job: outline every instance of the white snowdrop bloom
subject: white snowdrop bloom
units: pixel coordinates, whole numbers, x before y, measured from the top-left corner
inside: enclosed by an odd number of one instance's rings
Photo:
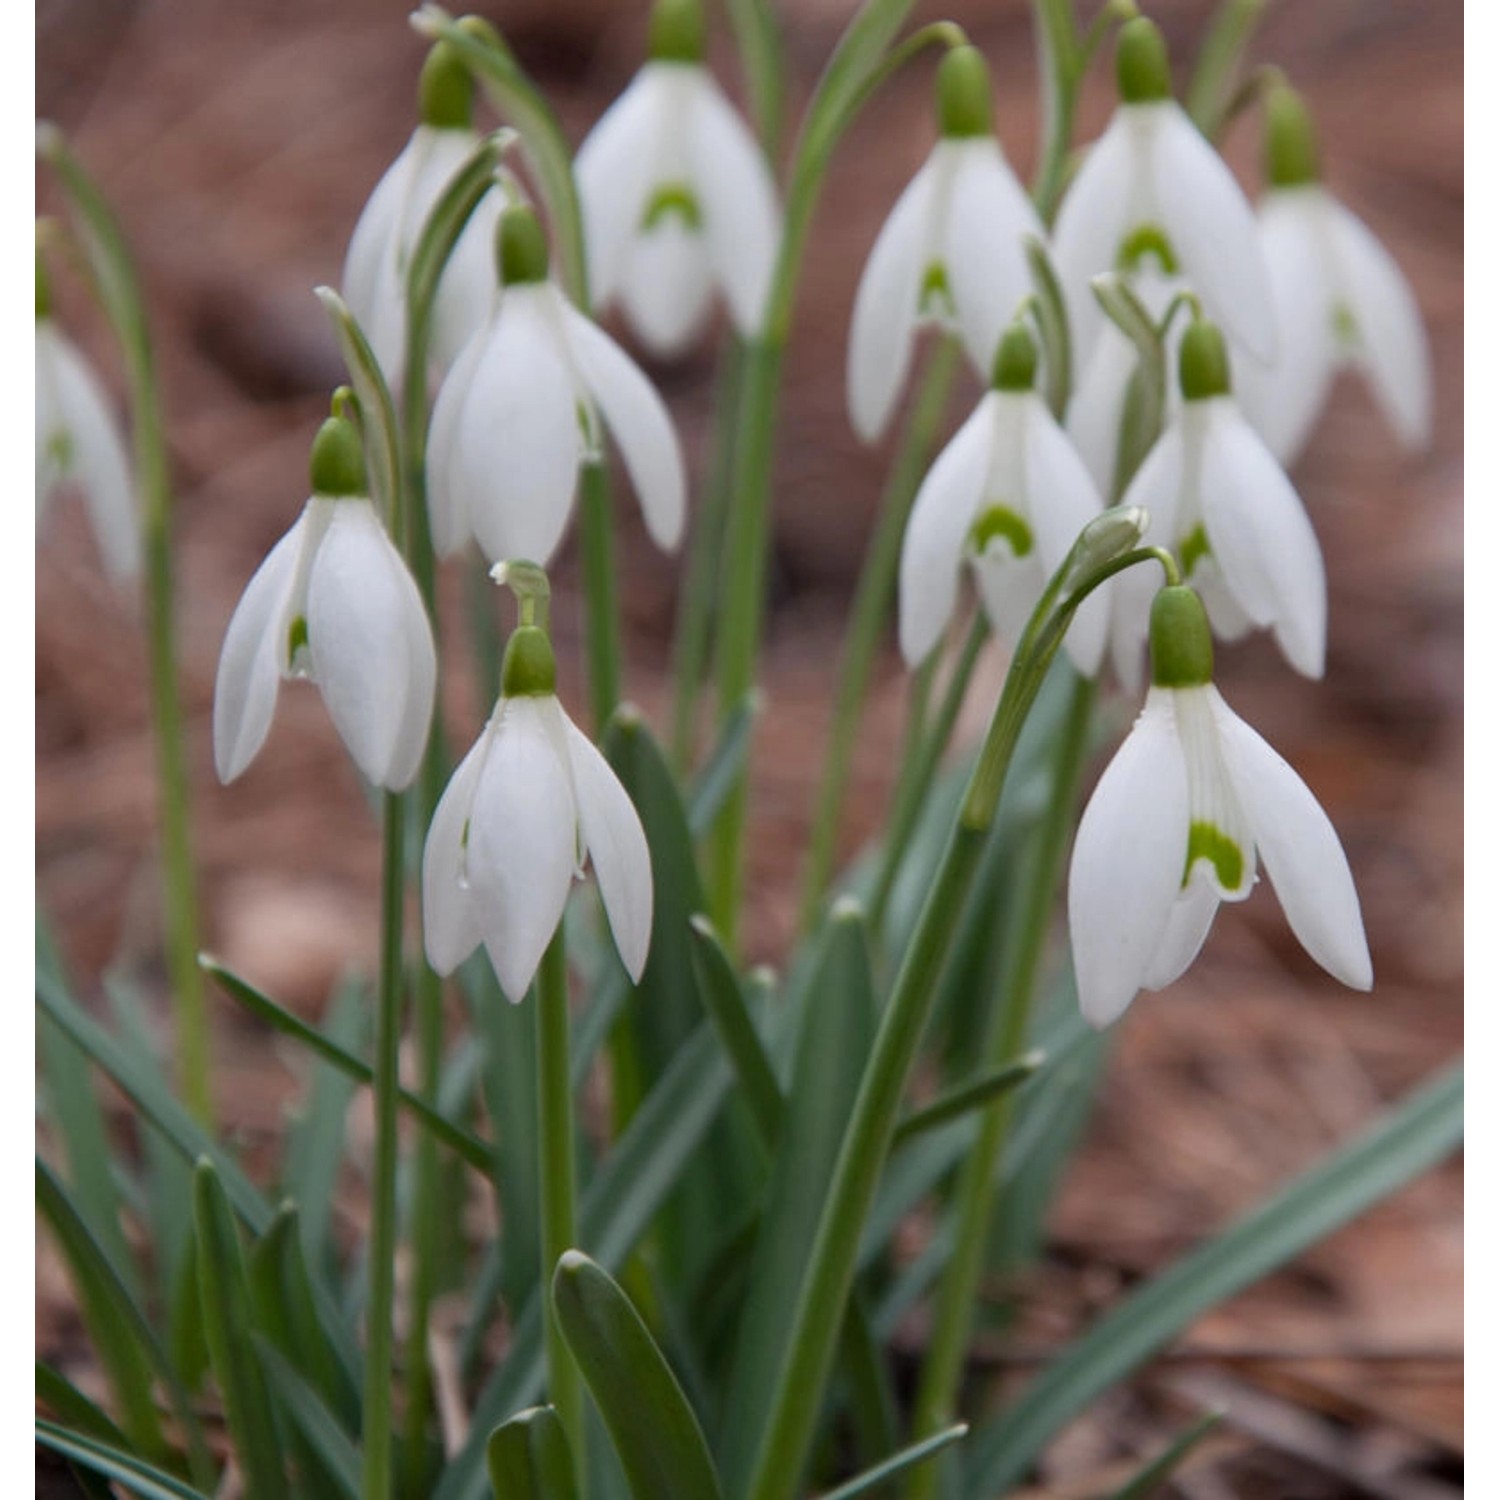
[[[682,352],[699,332],[715,288],[724,296],[737,331],[750,337],[762,324],[782,228],[775,180],[760,146],[703,64],[703,18],[698,0],[659,0],[652,17],[650,59],[617,102],[601,118],[577,154],[575,173],[583,213],[591,297],[600,309],[618,298],[633,329],[653,352],[666,357]]]
[[[988,376],[1000,338],[1032,288],[1024,241],[1028,236],[1045,245],[1046,236],[1034,207],[1005,160],[994,131],[989,74],[981,55],[970,46],[951,48],[937,72],[937,107],[941,138],[897,202],[877,238],[859,284],[851,321],[847,399],[854,428],[864,440],[874,442],[884,430],[909,371],[915,334],[925,322],[955,329],[981,379]]]
[[[473,84],[465,65],[442,43],[432,50],[424,66],[420,88],[420,124],[373,191],[358,220],[345,259],[342,295],[365,333],[389,383],[397,388],[402,378],[406,335],[406,276],[430,211],[481,139],[471,124]],[[469,337],[490,316],[496,293],[493,243],[504,196],[497,186],[482,198],[455,244],[440,281],[433,307],[429,354],[442,369],[450,366]]]
[[[637,366],[547,278],[547,248],[534,211],[516,205],[502,213],[498,237],[504,287],[488,325],[471,339],[445,380],[435,403],[429,438],[429,512],[434,546],[442,556],[454,552],[472,535],[491,562],[521,557],[545,566],[556,550],[569,520],[580,465],[599,457],[605,425],[619,446],[653,540],[665,550],[677,546],[686,509],[684,466],[675,431],[662,400]]]
[[[1025,328],[1015,324],[1005,336],[996,357],[993,387],[933,464],[915,499],[903,541],[899,579],[899,636],[905,660],[914,668],[930,654],[954,613],[961,564],[969,563],[986,612],[999,638],[1015,644],[1052,574],[1060,567],[1084,527],[1101,513],[1101,500],[1083,464],[1033,386],[1037,359],[1034,343]],[[1109,584],[1081,604],[1064,642],[1078,670],[1088,676],[1098,670],[1106,641]]]
[[[229,624],[218,665],[213,720],[215,763],[221,781],[232,781],[246,768],[267,738],[282,678],[306,678],[316,684],[346,747],[369,782],[396,792],[415,777],[426,745],[435,696],[436,660],[431,628],[418,588],[368,497],[359,439],[349,421],[337,416],[325,422],[312,449],[311,496],[296,524],[276,545],[250,581]]]
[[[1144,508],[1152,518],[1144,542],[1176,551],[1188,580],[1199,593],[1218,635],[1233,641],[1254,628],[1269,628],[1290,665],[1308,677],[1323,676],[1327,606],[1324,569],[1319,544],[1300,497],[1266,445],[1242,415],[1230,391],[1229,360],[1223,337],[1216,325],[1199,318],[1185,331],[1180,354],[1181,409],[1141,464],[1121,503]],[[1112,632],[1114,664],[1122,682],[1132,688],[1139,682],[1141,649],[1147,635],[1153,582],[1142,568],[1115,579]]]
[[[1312,793],[1286,762],[1226,705],[1212,683],[1212,646],[1205,614],[1191,589],[1161,589],[1152,613],[1153,684],[1137,722],[1101,779],[1079,825],[1071,866],[1067,903],[1078,992],[1083,1015],[1096,1028],[1118,1019],[1141,988],[1160,989],[1179,978],[1199,952],[1220,903],[1248,897],[1262,861],[1293,931],[1307,952],[1337,980],[1363,991],[1372,987],[1372,969],[1354,883],[1337,835]]]
[[[1396,262],[1365,226],[1322,187],[1311,123],[1293,90],[1277,89],[1268,107],[1267,176],[1271,186],[1259,209],[1259,232],[1281,336],[1278,358],[1269,368],[1245,368],[1239,384],[1243,408],[1281,461],[1290,467],[1302,452],[1336,373],[1349,365],[1361,371],[1398,440],[1410,451],[1428,447],[1432,424],[1432,376],[1430,355],[1417,303]]]
[[[1216,320],[1255,357],[1267,361],[1275,355],[1277,331],[1268,280],[1255,229],[1255,217],[1228,168],[1173,98],[1164,43],[1154,23],[1139,17],[1121,28],[1116,65],[1121,104],[1103,135],[1089,151],[1060,208],[1053,241],[1054,258],[1067,301],[1080,368],[1085,368],[1104,318],[1089,288],[1092,277],[1105,271],[1133,271],[1149,256],[1167,273],[1184,277]]]
[[[653,902],[649,848],[636,809],[606,760],[573,723],[555,697],[555,665],[546,633],[535,625],[522,625],[511,636],[503,666],[500,698],[477,742],[457,768],[434,813],[423,857],[423,916],[427,959],[439,974],[449,974],[482,942],[506,997],[521,1002],[561,919],[573,879],[582,877],[584,860],[591,859],[618,952],[633,981],[639,981],[649,949]]]
[[[35,335],[36,516],[39,524],[47,502],[56,491],[74,483],[83,495],[105,569],[116,580],[132,577],[139,571],[141,552],[140,521],[127,450],[104,391],[82,354],[55,324],[48,312],[44,275],[38,266]]]

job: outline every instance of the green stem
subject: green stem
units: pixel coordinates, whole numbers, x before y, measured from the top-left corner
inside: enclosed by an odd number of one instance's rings
[[[538,1111],[537,1134],[538,1170],[541,1200],[541,1262],[544,1287],[550,1285],[552,1273],[564,1251],[577,1246],[575,1162],[569,1052],[568,978],[563,931],[560,925],[543,957],[536,982]],[[556,1321],[550,1298],[545,1298],[548,1399],[558,1414],[568,1437],[580,1486],[586,1470],[581,1378]]]
[[[878,522],[866,553],[846,635],[831,737],[812,833],[801,908],[802,932],[810,929],[821,906],[834,859],[838,830],[862,708],[877,647],[891,600],[906,522],[947,403],[960,349],[959,341],[950,334],[935,348],[917,401],[911,412],[882,500]]]
[[[1034,0],[1036,34],[1044,103],[1044,133],[1042,155],[1032,195],[1044,224],[1051,224],[1061,198],[1075,122],[1080,75],[1080,43],[1071,0]]]
[[[1095,697],[1095,685],[1075,675],[1069,709],[1052,761],[1052,788],[1045,814],[1032,836],[1021,904],[1008,938],[1010,950],[997,1004],[991,1010],[977,1071],[993,1070],[1015,1060],[1026,1043],[1039,967],[1073,813]],[[1015,1108],[1015,1091],[1008,1091],[983,1113],[979,1136],[964,1163],[955,1194],[957,1218],[953,1252],[940,1285],[912,1417],[912,1438],[919,1439],[944,1428],[955,1401],[983,1269],[1001,1164]],[[931,1500],[938,1492],[942,1465],[929,1465],[913,1472],[907,1488],[909,1500]]]
[[[619,703],[621,674],[618,607],[609,498],[608,474],[602,459],[585,463],[581,472],[580,531],[586,614],[586,645],[589,686],[595,732],[602,733]]]

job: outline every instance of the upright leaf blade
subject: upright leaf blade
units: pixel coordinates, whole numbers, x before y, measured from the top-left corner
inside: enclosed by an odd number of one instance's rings
[[[576,1500],[578,1492],[574,1476],[572,1458],[563,1426],[552,1406],[528,1408],[492,1430],[486,1446],[486,1463],[495,1500]]]

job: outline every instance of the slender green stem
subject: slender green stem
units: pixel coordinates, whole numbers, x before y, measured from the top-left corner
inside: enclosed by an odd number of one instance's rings
[[[595,731],[601,733],[619,704],[621,671],[618,608],[607,470],[601,460],[584,463],[581,473],[580,532],[586,615],[586,645],[589,687]]]
[[[1074,808],[1095,697],[1094,683],[1075,676],[1069,708],[1051,763],[1052,788],[1045,814],[1031,837],[1020,908],[1008,936],[1009,952],[998,1000],[991,1010],[978,1069],[999,1068],[1019,1055],[1027,1039],[1038,971]],[[920,1438],[945,1428],[956,1398],[983,1267],[1002,1160],[1015,1108],[1015,1092],[1007,1092],[983,1112],[979,1136],[964,1163],[955,1194],[957,1218],[953,1252],[940,1285],[912,1417],[912,1437]],[[939,1492],[940,1464],[913,1471],[907,1490],[910,1500],[929,1500]]]
[[[1071,0],[1034,0],[1038,55],[1044,105],[1044,132],[1042,153],[1032,195],[1044,224],[1051,224],[1062,194],[1077,108],[1080,44]]]
[[[809,931],[821,906],[833,864],[839,825],[862,708],[878,643],[890,606],[905,526],[947,402],[960,351],[958,338],[948,335],[933,352],[918,399],[911,412],[882,500],[876,528],[867,549],[847,629],[827,758],[814,821],[802,898],[801,928]]]
[[[1200,49],[1185,99],[1187,113],[1211,141],[1222,133],[1234,94],[1233,83],[1245,50],[1265,11],[1265,0],[1224,0]]]
[[[396,1178],[398,1147],[397,1117],[403,980],[402,951],[405,882],[404,853],[405,808],[403,795],[388,793],[383,797],[383,852],[380,959],[374,1088],[375,1142],[371,1189],[370,1278],[363,1402],[363,1500],[389,1500],[392,1490],[392,1453],[393,1313],[397,1227]]]
[[[569,1054],[568,978],[563,932],[560,926],[544,955],[536,982],[538,1111],[537,1134],[538,1171],[541,1199],[541,1262],[544,1287],[548,1285],[559,1259],[566,1250],[577,1247],[575,1160]],[[573,1453],[580,1486],[586,1469],[581,1378],[556,1321],[550,1298],[546,1298],[546,1344],[549,1400],[561,1419]]]

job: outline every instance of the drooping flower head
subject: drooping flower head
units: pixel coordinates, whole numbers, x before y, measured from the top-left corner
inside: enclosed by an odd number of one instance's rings
[[[874,442],[885,429],[908,372],[916,330],[926,322],[955,329],[981,379],[988,376],[1000,338],[1032,287],[1024,245],[1028,236],[1045,245],[1045,234],[1033,205],[1006,162],[995,134],[989,72],[981,54],[969,45],[951,48],[938,69],[936,95],[940,140],[894,206],[871,251],[856,296],[850,332],[848,395],[852,424],[863,439]]]
[[[667,410],[648,379],[613,341],[577,309],[548,277],[548,247],[539,221],[530,207],[510,206],[500,216],[496,238],[502,288],[489,321],[471,339],[444,381],[434,407],[429,439],[429,508],[433,545],[442,556],[454,552],[472,535],[491,562],[526,556],[546,566],[568,526],[580,464],[599,460],[606,426],[620,449],[653,540],[665,550],[676,547],[684,522],[685,482],[681,451]]]
[[[1167,587],[1157,594],[1151,617],[1152,686],[1136,724],[1102,777],[1080,822],[1070,871],[1068,909],[1078,993],[1084,1017],[1097,1028],[1117,1020],[1141,988],[1161,989],[1179,978],[1200,951],[1220,902],[1246,899],[1263,862],[1292,930],[1311,957],[1342,983],[1367,991],[1372,985],[1372,970],[1354,883],[1336,832],[1307,786],[1262,737],[1230,710],[1212,683],[1212,640],[1203,606],[1189,587]]]
[[[935,462],[915,499],[904,539],[900,567],[900,641],[907,663],[915,667],[930,653],[953,614],[962,563],[969,563],[986,613],[1000,638],[1015,643],[1051,575],[1063,562],[1081,530],[1101,512],[1101,501],[1089,474],[1034,386],[1037,361],[1036,345],[1022,323],[1006,332],[995,357],[991,389]],[[1065,640],[1077,669],[1087,675],[1097,671],[1106,641],[1108,585],[1082,603]]]
[[[1054,258],[1067,300],[1080,367],[1085,368],[1103,319],[1090,290],[1090,278],[1107,271],[1134,272],[1148,263],[1161,275],[1182,276],[1200,296],[1208,312],[1255,357],[1268,361],[1275,354],[1277,331],[1266,272],[1254,230],[1254,217],[1231,173],[1172,96],[1166,49],[1160,32],[1151,21],[1138,17],[1121,28],[1117,55],[1118,109],[1104,134],[1089,151],[1060,208],[1053,244]]]
[[[1269,367],[1245,369],[1241,385],[1244,409],[1279,459],[1289,467],[1302,452],[1337,371],[1350,365],[1362,372],[1379,406],[1401,443],[1411,451],[1426,448],[1431,437],[1432,383],[1430,355],[1417,303],[1396,262],[1364,225],[1323,187],[1314,128],[1302,102],[1290,87],[1274,89],[1267,103],[1266,170],[1269,189],[1259,210],[1259,241],[1266,262],[1281,341],[1277,359]]]
[[[591,859],[619,956],[633,980],[639,981],[649,949],[653,901],[650,852],[634,805],[605,759],[572,722],[555,696],[555,660],[545,628],[523,622],[512,635],[503,660],[500,699],[476,743],[457,768],[434,813],[423,856],[423,918],[427,959],[439,974],[449,974],[482,942],[506,997],[521,1002],[562,917],[571,885]]]
[[[367,200],[350,241],[343,274],[343,297],[364,331],[389,383],[395,388],[401,383],[406,339],[406,286],[409,264],[426,221],[446,187],[480,141],[472,125],[473,81],[464,63],[445,43],[433,47],[423,67],[419,91],[420,124]],[[437,366],[448,368],[470,336],[488,317],[496,295],[492,241],[504,198],[495,187],[482,198],[459,237],[441,277],[433,306],[430,353]]]
[[[337,415],[324,422],[313,445],[310,472],[312,494],[296,524],[279,541],[251,579],[231,619],[220,655],[214,702],[214,753],[219,778],[226,783],[241,774],[266,740],[282,679],[305,678],[317,685],[344,744],[369,782],[394,792],[406,787],[416,774],[427,740],[435,696],[436,660],[431,627],[416,584],[369,499],[359,437],[349,420]]]
[[[761,328],[780,234],[781,218],[775,182],[763,152],[704,64],[704,23],[700,0],[658,0],[652,15],[649,61],[597,124],[579,151],[574,169],[583,213],[591,297],[601,310],[618,297],[633,329],[650,349],[664,357],[679,353],[695,338],[716,289],[724,298],[737,331],[748,337]]]
[[[35,477],[38,530],[47,503],[58,490],[74,483],[82,493],[106,571],[118,581],[134,576],[139,570],[141,551],[140,521],[128,454],[105,392],[82,354],[57,326],[52,316],[48,280],[39,254],[36,265],[35,378]]]
[[[1145,541],[1174,550],[1188,580],[1198,592],[1218,635],[1233,641],[1254,628],[1270,629],[1291,666],[1308,677],[1322,677],[1326,634],[1326,584],[1320,547],[1301,499],[1263,440],[1243,417],[1231,392],[1230,363],[1223,335],[1216,325],[1201,317],[1191,323],[1182,338],[1179,360],[1180,407],[1127,489],[1123,503],[1146,508],[1152,519]],[[1114,662],[1121,681],[1132,688],[1139,680],[1140,660],[1152,603],[1151,579],[1138,568],[1115,580],[1113,633]]]

